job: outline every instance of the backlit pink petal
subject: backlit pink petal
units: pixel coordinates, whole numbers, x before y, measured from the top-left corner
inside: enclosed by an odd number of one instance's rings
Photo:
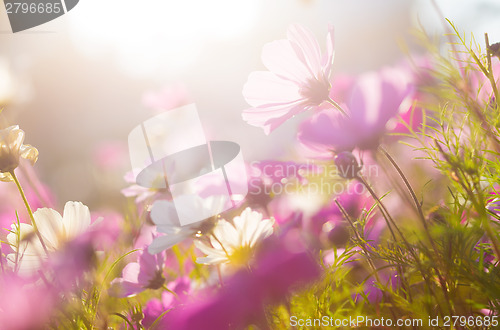
[[[322,61],[322,65],[324,69],[325,74],[329,77],[331,76],[331,69],[334,59],[335,52],[334,49],[334,29],[333,25],[329,24],[328,27],[328,32],[326,40],[326,54],[323,56]]]
[[[148,286],[152,280],[154,280],[158,275],[162,273],[163,267],[165,260],[164,256],[166,255],[162,252],[154,255],[150,254],[146,249],[140,256],[139,261],[141,271],[138,278],[139,282],[145,286]]]
[[[358,78],[352,89],[350,97],[346,103],[347,116],[337,114],[329,109],[324,110],[301,124],[298,136],[302,144],[316,151],[329,150],[337,152],[351,150],[356,147],[364,150],[375,148],[378,144],[380,139],[385,132],[387,123],[392,118],[396,118],[401,108],[407,108],[407,99],[412,97],[412,89],[406,76],[392,69],[384,69],[378,72],[367,73]]]
[[[257,108],[253,108],[245,110],[242,115],[244,120],[248,122],[250,125],[262,127],[267,135],[269,133],[295,115],[308,109],[308,108],[303,105],[299,103],[294,104],[269,106]]]
[[[262,127],[267,134],[298,113],[308,110],[315,109],[329,99],[331,66],[333,59],[333,43],[331,27],[328,38],[326,55],[322,56],[318,43],[310,31],[299,25],[291,25],[288,30],[288,39],[275,41],[264,45],[261,59],[270,72],[259,72],[251,74],[242,92],[246,100],[254,108],[243,110],[243,119],[251,125]]]
[[[340,113],[334,113],[330,108],[316,114],[311,118],[302,123],[299,128],[298,138],[301,143],[311,149],[320,152],[329,149],[333,151],[334,147],[340,150],[348,150],[354,147],[355,136],[358,132],[348,127],[341,129],[344,125],[348,125],[349,123],[343,121]]]
[[[130,263],[125,266],[122,272],[122,278],[124,281],[133,282],[138,282],[138,277],[141,269],[139,263],[135,262],[131,263]]]
[[[263,47],[262,56],[262,61],[267,69],[282,78],[293,81],[299,84],[307,79],[312,77],[312,74],[307,66],[297,55],[296,51],[289,40],[278,40],[268,43]]]
[[[272,103],[286,104],[298,101],[302,98],[299,92],[299,86],[294,82],[280,78],[273,73],[268,71],[258,71],[250,74],[248,80],[243,88],[243,95],[248,103],[253,107],[257,107]]]
[[[135,282],[125,281],[125,280],[121,278],[116,278],[118,279],[114,279],[111,283],[111,286],[109,290],[111,295],[115,296],[116,297],[128,297],[133,296],[143,291],[143,288],[139,284]]]
[[[301,54],[300,58],[302,62],[307,64],[310,73],[317,78],[321,70],[321,53],[319,45],[316,39],[310,30],[302,26],[297,24],[293,24],[288,28],[287,35],[288,39],[294,43],[299,46],[299,49],[295,48],[297,54]]]

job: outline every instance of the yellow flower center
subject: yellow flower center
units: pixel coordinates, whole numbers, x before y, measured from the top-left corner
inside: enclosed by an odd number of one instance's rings
[[[242,246],[232,251],[232,252],[228,257],[230,263],[235,265],[242,266],[247,265],[253,255],[253,252],[251,247],[247,245],[246,246]]]

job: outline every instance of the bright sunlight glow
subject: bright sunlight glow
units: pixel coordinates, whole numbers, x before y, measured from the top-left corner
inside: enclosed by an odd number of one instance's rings
[[[139,75],[151,75],[160,71],[179,72],[195,60],[200,53],[204,45],[210,42],[237,37],[250,30],[255,22],[258,14],[259,0],[185,0],[181,1],[159,0],[134,1],[130,0],[85,0],[78,4],[79,15],[70,15],[71,30],[75,44],[88,54],[97,55],[110,51],[116,53],[119,63],[126,71]]]

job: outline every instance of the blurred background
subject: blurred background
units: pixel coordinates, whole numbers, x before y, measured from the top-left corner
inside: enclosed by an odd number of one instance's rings
[[[246,124],[241,118],[241,111],[248,107],[240,92],[250,72],[264,69],[260,59],[262,47],[267,42],[285,38],[288,24],[300,23],[311,29],[324,48],[328,22],[335,26],[336,50],[334,66],[335,73],[353,74],[393,64],[405,57],[401,45],[419,52],[412,40],[412,30],[421,26],[431,34],[442,35],[442,21],[430,0],[353,0],[349,1],[333,0],[185,0],[181,1],[159,0],[80,0],[79,4],[67,14],[51,22],[20,33],[12,34],[4,7],[0,11],[0,102],[4,107],[2,126],[9,124],[19,124],[26,133],[26,142],[39,148],[40,157],[36,167],[42,181],[51,187],[62,206],[66,200],[77,200],[95,208],[111,200],[120,201],[119,189],[126,186],[123,176],[130,169],[127,146],[127,135],[134,127],[155,114],[154,107],[162,104],[172,106],[189,101],[196,102],[207,135],[210,139],[235,141],[241,145],[245,159],[249,161],[271,158],[289,160],[294,153],[297,119],[287,123],[267,137],[261,129]],[[484,32],[489,32],[491,43],[500,41],[500,2],[492,0],[437,1],[444,15],[452,19],[461,30],[475,33],[478,40],[482,42]]]

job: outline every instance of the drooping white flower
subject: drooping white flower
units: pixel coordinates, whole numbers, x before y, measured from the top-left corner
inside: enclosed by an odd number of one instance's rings
[[[201,251],[206,254],[206,257],[197,258],[196,262],[204,264],[218,264],[231,262],[238,264],[247,262],[251,256],[253,247],[260,241],[271,235],[273,231],[274,220],[270,219],[263,219],[263,215],[259,212],[253,211],[247,207],[241,214],[233,219],[233,224],[225,220],[220,220],[216,225],[210,237],[210,245],[199,240],[194,241],[196,247]]]
[[[38,150],[32,146],[23,144],[25,134],[23,130],[19,129],[19,126],[15,125],[4,129],[0,129],[0,181],[11,181],[12,179],[10,172],[17,168],[21,157],[22,158],[29,160],[33,165],[38,158]]]
[[[39,209],[33,213],[34,218],[43,241],[47,250],[46,254],[39,239],[35,233],[35,229],[32,225],[23,223],[12,225],[11,231],[7,236],[7,240],[15,252],[7,255],[8,264],[13,268],[17,265],[19,272],[25,274],[31,274],[40,268],[43,261],[47,259],[47,254],[58,250],[67,242],[77,237],[88,230],[91,222],[90,212],[87,206],[79,202],[67,202],[65,206],[63,215],[52,209],[48,208],[43,208]]]

